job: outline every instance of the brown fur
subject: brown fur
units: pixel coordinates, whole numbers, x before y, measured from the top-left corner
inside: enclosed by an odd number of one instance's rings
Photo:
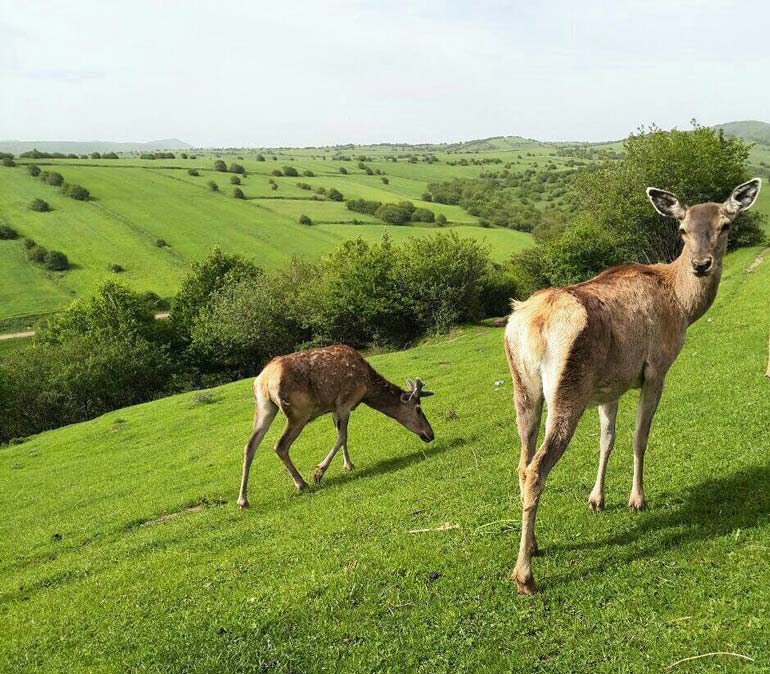
[[[646,505],[643,488],[643,459],[650,427],[661,394],[666,373],[683,346],[687,328],[705,312],[716,297],[727,240],[726,226],[738,212],[752,206],[759,189],[758,180],[739,186],[725,204],[708,203],[686,208],[671,194],[648,190],[656,210],[679,218],[684,245],[680,256],[671,264],[640,265],[636,264],[614,267],[585,282],[566,287],[541,290],[525,302],[516,303],[505,333],[505,348],[514,384],[514,399],[522,451],[518,469],[523,509],[521,542],[514,576],[520,593],[531,594],[535,589],[530,560],[537,548],[534,530],[537,507],[547,476],[566,449],[584,409],[591,404],[598,404],[601,424],[600,460],[597,480],[588,503],[595,512],[604,508],[604,477],[608,459],[613,447],[618,399],[630,389],[641,389],[634,443],[634,480],[628,506],[640,511]],[[536,446],[543,402],[549,406],[544,439],[539,450]]]
[[[294,466],[289,456],[290,447],[307,423],[320,416],[331,413],[338,433],[337,441],[329,454],[317,467],[313,477],[317,485],[337,452],[342,447],[345,470],[352,470],[347,444],[347,427],[350,414],[361,402],[393,418],[427,442],[433,439],[433,432],[420,407],[420,381],[416,390],[402,390],[377,373],[357,351],[345,345],[334,345],[277,357],[267,364],[254,382],[256,408],[253,432],[244,449],[244,461],[239,506],[248,508],[247,489],[249,469],[256,450],[279,409],[287,420],[286,428],[274,449],[288,470],[298,489],[306,489],[307,485]],[[422,392],[424,397],[430,392]]]

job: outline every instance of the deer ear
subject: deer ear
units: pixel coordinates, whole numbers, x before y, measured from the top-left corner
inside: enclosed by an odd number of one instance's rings
[[[420,393],[420,398],[423,398],[433,396],[435,393],[432,391],[422,390]]]
[[[648,186],[646,192],[653,206],[658,213],[666,217],[671,217],[681,221],[686,213],[686,209],[675,195],[669,192]]]
[[[733,216],[740,212],[748,209],[756,202],[761,186],[761,178],[755,178],[735,188],[724,204],[724,209]]]

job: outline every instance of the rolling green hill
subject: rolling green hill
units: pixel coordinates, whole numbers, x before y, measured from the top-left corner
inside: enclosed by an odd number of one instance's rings
[[[352,416],[349,439],[356,472],[345,475],[337,458],[320,488],[299,496],[271,448],[281,428],[278,419],[259,451],[252,469],[250,512],[235,508],[242,446],[249,432],[253,412],[249,380],[118,411],[92,421],[52,431],[0,451],[0,671],[33,673],[113,671],[182,672],[577,672],[604,673],[657,671],[682,658],[718,651],[743,654],[755,664],[722,655],[681,666],[677,671],[762,671],[768,668],[770,583],[770,383],[764,378],[770,306],[770,256],[748,271],[760,250],[744,249],[727,257],[723,284],[713,309],[691,329],[684,351],[672,369],[651,436],[646,473],[648,512],[632,513],[625,506],[631,479],[631,440],[635,395],[620,405],[618,442],[608,475],[607,512],[593,516],[585,505],[596,470],[598,427],[595,411],[587,413],[567,453],[550,477],[537,522],[543,555],[535,561],[541,593],[532,598],[518,597],[508,577],[516,559],[520,513],[515,468],[519,453],[501,330],[473,326],[407,351],[370,358],[379,371],[396,381],[420,374],[437,394],[424,404],[438,440],[427,446],[392,421],[363,407]],[[306,429],[291,454],[306,477],[333,443],[332,422],[325,417]]]
[[[231,174],[213,171],[214,154],[198,155],[196,159],[148,160],[127,157],[119,160],[19,160],[16,168],[0,167],[0,223],[12,225],[20,234],[47,248],[65,252],[73,266],[65,273],[48,272],[26,260],[21,241],[0,241],[0,325],[7,330],[30,325],[37,316],[53,311],[80,295],[90,293],[101,280],[111,275],[110,266],[117,263],[125,270],[119,277],[135,288],[171,296],[191,261],[203,258],[214,245],[255,258],[268,271],[278,268],[294,255],[313,259],[334,249],[341,241],[359,236],[374,241],[387,232],[396,240],[429,234],[436,229],[423,226],[393,226],[346,208],[344,203],[325,200],[314,192],[320,188],[340,190],[346,199],[361,198],[391,203],[406,200],[445,216],[450,227],[459,234],[488,242],[494,259],[501,262],[532,241],[530,235],[511,230],[478,228],[478,219],[457,206],[434,204],[420,200],[429,182],[458,175],[477,176],[480,167],[386,161],[384,154],[366,165],[387,173],[387,185],[379,175],[366,175],[354,162],[333,160],[330,152],[324,160],[321,151],[292,151],[270,156],[268,161],[259,161],[254,150],[238,161],[235,155],[224,155],[226,162],[239,161],[249,173],[241,179],[245,200],[232,198]],[[94,199],[81,203],[63,196],[60,190],[26,174],[30,163],[62,173],[66,182],[85,185]],[[286,165],[315,173],[312,177],[273,177],[272,172]],[[53,210],[38,214],[27,207],[33,198],[45,199]],[[298,225],[300,215],[310,216],[314,226]],[[221,192],[212,192],[206,183],[216,180]],[[309,184],[311,189],[301,189],[296,183]],[[194,167],[200,176],[187,174]]]
[[[718,125],[715,128],[724,130],[726,134],[734,136],[748,142],[766,145],[770,145],[770,126],[767,122],[750,120],[751,121],[736,121]]]

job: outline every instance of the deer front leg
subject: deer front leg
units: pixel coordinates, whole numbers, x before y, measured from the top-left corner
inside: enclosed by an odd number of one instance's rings
[[[334,421],[338,435],[337,440],[329,453],[321,463],[317,465],[313,475],[313,480],[316,485],[320,483],[325,473],[332,461],[338,450],[346,444],[347,440],[347,429],[349,417],[349,412],[347,413],[334,415]]]
[[[301,476],[294,465],[289,456],[289,451],[292,444],[300,434],[305,425],[306,421],[295,421],[287,420],[287,424],[285,429],[278,441],[275,450],[279,457],[290,474],[298,490],[302,491],[307,489],[308,485]]]
[[[630,508],[639,511],[646,509],[646,502],[644,494],[643,477],[644,458],[651,426],[662,392],[663,384],[663,378],[658,379],[646,379],[642,387],[637,410],[636,426],[633,441],[634,463],[633,482],[628,504]]]
[[[605,475],[609,457],[614,447],[616,419],[618,408],[618,400],[598,406],[601,432],[600,439],[600,451],[598,471],[595,484],[589,498],[589,508],[594,512],[604,511],[605,503]]]

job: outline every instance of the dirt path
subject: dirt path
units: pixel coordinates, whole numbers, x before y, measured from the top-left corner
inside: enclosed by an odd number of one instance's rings
[[[25,331],[21,332],[9,333],[4,334],[0,334],[0,341],[16,339],[27,338],[34,336],[35,332],[33,331]]]

